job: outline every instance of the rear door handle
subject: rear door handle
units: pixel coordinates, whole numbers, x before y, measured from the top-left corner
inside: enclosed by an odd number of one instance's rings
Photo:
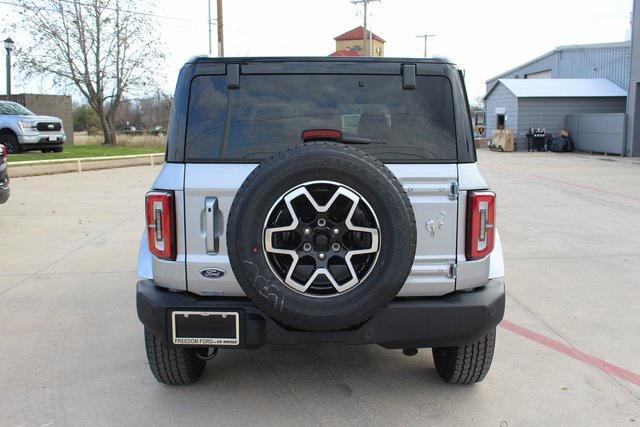
[[[217,221],[218,201],[216,197],[207,197],[205,200],[205,240],[206,250],[208,254],[217,254],[219,251],[219,240],[216,223]]]

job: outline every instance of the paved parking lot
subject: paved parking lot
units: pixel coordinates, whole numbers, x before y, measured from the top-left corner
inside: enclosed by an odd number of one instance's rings
[[[476,424],[489,425],[554,424],[633,425],[640,422],[640,165],[622,161],[603,161],[584,156],[537,153],[500,154],[483,151],[479,154],[484,173],[499,195],[498,221],[507,267],[508,294],[506,320],[498,330],[498,342],[493,367],[484,383],[466,388],[441,383],[435,372],[429,350],[412,357],[374,346],[311,345],[294,348],[265,347],[255,351],[224,351],[209,364],[201,382],[187,388],[158,385],[147,368],[140,325],[135,314],[135,259],[143,223],[143,195],[159,169],[153,166],[13,179],[11,201],[0,209],[0,425],[114,425],[155,424],[387,425]]]

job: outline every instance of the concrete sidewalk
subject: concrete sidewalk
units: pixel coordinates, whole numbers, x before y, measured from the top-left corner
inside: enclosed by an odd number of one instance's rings
[[[160,168],[151,166],[13,179],[11,200],[0,208],[0,306],[0,411],[3,425],[346,425],[541,425],[634,425],[640,421],[640,386],[570,355],[536,341],[534,333],[640,375],[640,245],[640,168],[630,163],[593,161],[574,155],[480,152],[481,168],[498,194],[498,221],[507,267],[508,304],[505,319],[525,331],[499,326],[494,364],[484,382],[468,388],[443,384],[435,372],[430,351],[422,350],[415,358],[375,346],[310,345],[297,347],[266,347],[253,351],[223,351],[209,363],[201,381],[190,387],[168,387],[156,383],[147,366],[141,326],[135,312],[135,260],[143,224],[143,196]]]

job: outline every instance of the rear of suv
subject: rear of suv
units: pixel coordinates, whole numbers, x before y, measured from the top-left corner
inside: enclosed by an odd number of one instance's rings
[[[447,382],[465,384],[481,381],[490,369],[495,343],[495,329],[504,314],[504,269],[499,236],[495,224],[495,197],[478,168],[463,76],[455,66],[442,60],[361,58],[197,58],[188,62],[180,72],[170,119],[166,162],[146,198],[146,229],[141,244],[138,261],[137,310],[144,327],[148,362],[157,381],[168,384],[187,384],[196,381],[218,349],[253,349],[266,344],[292,345],[308,342],[375,344],[413,354],[420,348],[431,348],[438,373]]]

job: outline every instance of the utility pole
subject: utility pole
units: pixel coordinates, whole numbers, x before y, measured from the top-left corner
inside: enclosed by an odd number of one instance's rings
[[[368,44],[367,15],[368,3],[376,2],[381,0],[351,0],[351,3],[357,5],[362,4],[364,11],[364,16],[363,47],[363,56],[368,56],[371,54],[368,48]]]
[[[438,35],[434,34],[426,34],[422,35],[418,35],[415,37],[419,38],[423,38],[424,40],[424,58],[428,58],[427,53],[428,52],[427,47],[428,39],[431,37],[435,37]]]
[[[207,20],[208,26],[208,50],[210,57],[212,54],[212,41],[211,20],[211,0],[208,0],[208,22]]]
[[[224,47],[223,24],[223,17],[222,4],[222,0],[217,0],[217,24],[218,46],[218,57],[224,57]]]

